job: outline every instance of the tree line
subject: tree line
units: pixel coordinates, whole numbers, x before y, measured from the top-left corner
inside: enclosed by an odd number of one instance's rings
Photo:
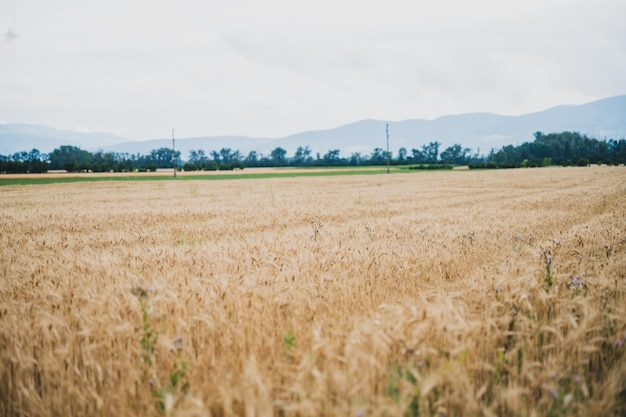
[[[476,168],[503,168],[538,167],[555,165],[568,166],[586,166],[592,164],[618,165],[626,163],[626,140],[622,139],[618,140],[611,139],[607,140],[600,140],[588,137],[577,132],[566,132],[545,134],[541,132],[535,132],[533,142],[525,142],[518,146],[507,145],[497,151],[492,150],[483,164],[477,164]]]
[[[405,148],[401,148],[395,157],[381,148],[375,148],[371,154],[353,153],[348,157],[343,157],[339,149],[328,150],[323,156],[319,152],[314,154],[308,146],[300,146],[291,157],[283,147],[277,147],[268,154],[251,151],[245,156],[238,150],[223,148],[218,151],[214,150],[208,154],[202,149],[190,151],[186,161],[182,161],[180,151],[174,151],[170,148],[153,149],[148,155],[98,151],[94,153],[72,146],[61,146],[48,154],[44,154],[37,150],[19,152],[9,156],[0,155],[0,173],[43,173],[49,170],[64,170],[68,172],[140,172],[155,171],[160,168],[172,168],[175,164],[178,169],[188,171],[203,171],[243,169],[247,167],[294,167],[387,165],[389,155],[389,163],[393,165],[424,164],[438,164],[461,165],[468,163],[472,160],[483,161],[478,154],[470,155],[470,149],[456,144],[439,153],[441,143],[431,142],[418,149],[412,149],[410,153]]]
[[[166,148],[155,149],[146,155],[98,151],[94,153],[72,146],[61,146],[47,155],[35,149],[28,152],[24,151],[8,156],[0,155],[0,173],[44,173],[50,170],[64,170],[68,172],[140,172],[155,171],[160,168],[172,168],[175,164],[179,170],[192,171],[230,170],[251,167],[363,166],[390,165],[411,165],[421,167],[467,165],[471,168],[502,168],[533,167],[555,165],[626,164],[626,140],[599,140],[574,132],[544,134],[536,131],[533,141],[518,146],[508,145],[497,151],[493,150],[486,156],[456,144],[440,151],[441,143],[435,141],[410,150],[401,147],[395,156],[377,147],[369,154],[354,152],[345,158],[339,149],[328,150],[325,154],[313,153],[308,146],[300,146],[291,157],[283,147],[276,147],[268,155],[252,151],[244,156],[239,151],[228,148],[212,151],[208,154],[202,149],[190,151],[187,160],[181,161],[181,152]]]
[[[213,151],[207,156],[203,150],[191,150],[189,156],[189,160],[182,166],[186,170],[199,170],[226,169],[250,167],[299,167],[366,166],[386,165],[388,161],[388,153],[381,148],[375,148],[369,155],[354,151],[349,157],[342,157],[340,149],[328,150],[325,154],[313,153],[309,146],[299,146],[292,156],[288,156],[287,151],[281,147],[274,148],[268,155],[261,154],[256,151],[252,151],[246,156],[242,156],[238,150],[223,148],[219,151]],[[453,164],[460,165],[467,164],[471,158],[480,159],[479,155],[470,155],[471,150],[456,144],[439,153],[440,142],[431,142],[420,149],[412,149],[410,155],[406,148],[400,148],[395,157],[389,153],[389,163],[393,165],[422,164]]]

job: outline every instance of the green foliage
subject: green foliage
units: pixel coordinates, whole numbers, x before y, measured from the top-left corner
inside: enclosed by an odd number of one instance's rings
[[[48,171],[49,164],[48,161],[48,155],[42,153],[37,149],[32,149],[30,152],[22,151],[9,156],[0,156],[0,173],[5,173],[9,174],[18,173],[44,173]]]
[[[553,259],[560,247],[560,241],[554,240],[551,246],[543,249],[541,257],[543,262],[545,272],[543,281],[545,285],[544,289],[548,293],[554,284]]]
[[[49,154],[50,169],[57,170],[65,170],[69,172],[133,172],[136,170],[143,172],[149,171],[154,172],[158,168],[172,168],[175,160],[180,160],[180,152],[175,152],[169,148],[162,148],[153,150],[147,155],[131,155],[124,153],[118,153],[110,152],[104,153],[100,151],[93,154],[74,146],[61,146]]]
[[[408,405],[404,412],[404,417],[415,417],[420,415],[420,405],[421,393],[419,388],[417,385],[417,378],[411,371],[395,363],[390,370],[389,381],[387,388],[387,395],[391,397],[397,403],[401,403],[404,395],[408,396]],[[407,385],[409,391],[407,395],[403,391],[403,386]]]
[[[271,159],[273,166],[278,167],[287,165],[287,160],[286,156],[287,152],[286,150],[280,147],[278,147],[271,151]]]
[[[142,337],[140,341],[140,345],[142,349],[141,358],[143,374],[143,384],[147,383],[150,389],[152,395],[156,400],[156,407],[162,412],[172,413],[167,407],[174,407],[183,396],[187,394],[190,385],[186,378],[186,373],[188,365],[187,361],[181,360],[180,356],[182,349],[182,338],[175,338],[172,342],[173,346],[170,351],[175,355],[174,362],[165,383],[162,383],[158,377],[159,371],[155,358],[156,352],[156,348],[159,337],[159,333],[153,329],[150,323],[150,317],[151,307],[149,304],[149,298],[153,290],[151,288],[145,289],[141,287],[136,287],[132,289],[132,293],[138,300],[140,304],[142,315]],[[168,401],[168,397],[171,397],[172,401]]]
[[[292,164],[295,166],[307,166],[313,164],[313,159],[311,156],[311,151],[308,146],[304,147],[300,146],[296,151],[292,160]]]
[[[334,150],[330,150],[324,155],[322,159],[324,167],[325,166],[330,166],[343,165],[345,164],[345,160],[344,160],[339,157],[340,153],[340,149],[336,149]]]
[[[33,149],[29,152],[24,151],[16,153],[11,156],[4,156],[0,155],[0,173],[8,174],[25,173],[47,173],[49,165],[48,160],[48,155],[42,154],[37,149]]]
[[[519,146],[507,145],[496,152],[492,151],[488,158],[488,163],[494,163],[500,168],[525,167],[538,167],[555,165],[570,166],[585,166],[592,164],[610,163],[614,165],[626,163],[626,140],[622,139],[618,141],[612,139],[608,141],[588,137],[577,132],[566,132],[546,134],[536,131],[534,142],[526,142]]]
[[[469,148],[462,148],[462,146],[458,144],[449,147],[442,152],[440,156],[441,161],[445,164],[449,164],[464,165],[468,163],[468,156],[472,150]]]
[[[422,145],[422,150],[412,149],[413,159],[413,163],[419,163],[436,164],[439,159],[439,148],[442,144],[438,142],[430,142],[428,145]],[[455,151],[448,148],[449,152],[445,155],[449,155]]]
[[[294,332],[290,329],[287,333],[284,334],[283,339],[284,347],[286,351],[290,351],[295,348],[296,344],[296,336]]]
[[[454,165],[450,164],[419,164],[417,165],[412,165],[408,167],[409,169],[414,170],[450,170],[454,168]]]

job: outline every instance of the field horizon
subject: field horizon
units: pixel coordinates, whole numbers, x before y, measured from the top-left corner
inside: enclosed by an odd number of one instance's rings
[[[15,185],[41,185],[59,183],[67,183],[113,181],[169,181],[204,180],[261,179],[287,177],[302,177],[348,175],[375,175],[387,172],[387,166],[340,166],[338,167],[255,167],[238,170],[196,171],[180,171],[174,176],[173,169],[159,169],[153,172],[108,172],[104,173],[84,172],[70,172],[58,170],[42,174],[0,174],[0,187]],[[410,172],[408,166],[392,166],[389,173]]]
[[[501,170],[256,178],[233,181],[170,181],[87,182],[0,186],[0,414],[8,416],[367,416],[507,416],[624,415],[626,409],[626,170],[622,166]]]

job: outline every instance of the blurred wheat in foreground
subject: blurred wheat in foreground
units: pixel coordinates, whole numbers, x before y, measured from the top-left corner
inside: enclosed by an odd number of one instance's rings
[[[532,169],[491,172],[458,171],[437,173],[218,181],[112,182],[3,187],[0,191],[0,415],[5,416],[585,416],[626,415],[626,168],[618,167]]]

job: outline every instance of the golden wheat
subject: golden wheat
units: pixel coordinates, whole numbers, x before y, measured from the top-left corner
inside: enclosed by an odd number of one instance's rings
[[[626,412],[626,247],[626,170],[622,167],[590,167],[475,172],[465,171],[384,175],[214,181],[110,182],[2,187],[0,195],[0,416],[103,415],[251,416],[556,415],[619,415]]]

